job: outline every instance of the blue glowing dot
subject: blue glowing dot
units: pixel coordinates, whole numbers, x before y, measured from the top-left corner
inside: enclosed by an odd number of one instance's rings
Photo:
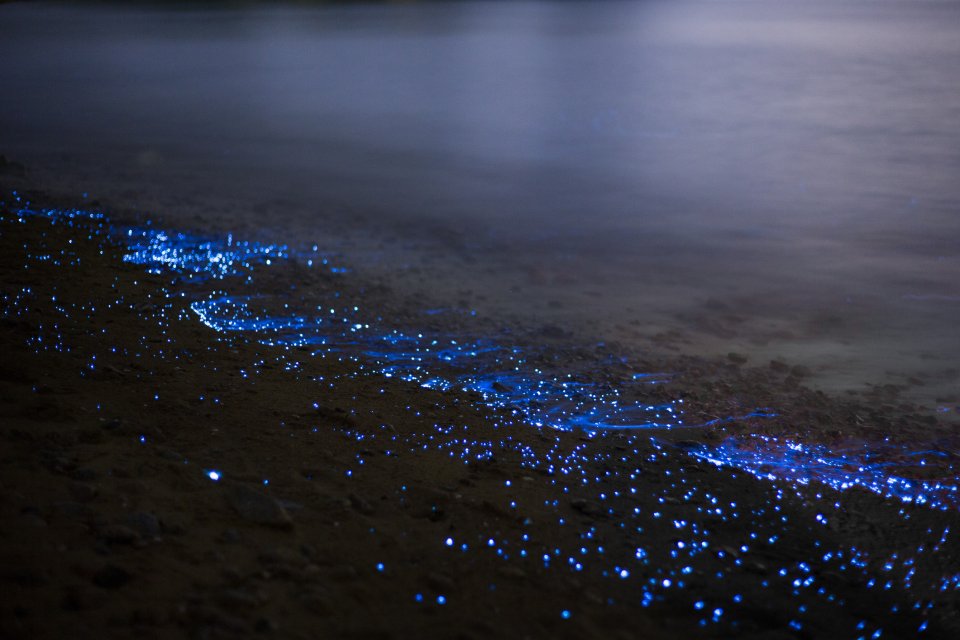
[[[230,296],[210,290],[206,299],[194,300],[181,315],[195,314],[204,325],[218,333],[238,331],[256,333],[259,343],[284,349],[316,347],[313,357],[334,357],[353,364],[360,374],[381,374],[442,392],[458,388],[477,393],[478,405],[511,412],[517,421],[554,429],[582,428],[589,443],[604,429],[668,428],[685,425],[673,411],[682,413],[683,399],[672,401],[668,406],[627,401],[628,387],[621,389],[586,378],[576,383],[571,375],[557,376],[524,359],[526,347],[489,341],[444,337],[435,333],[405,333],[379,325],[383,319],[354,317],[360,307],[341,301],[339,309],[327,304],[299,312],[285,302],[279,316],[257,307],[256,296]],[[948,484],[903,478],[889,473],[894,467],[866,452],[838,455],[819,445],[809,445],[768,436],[744,436],[714,445],[704,443],[681,452],[712,464],[745,470],[758,479],[791,481],[799,489],[808,485],[808,478],[837,490],[860,488],[895,497],[908,504],[946,507],[946,502],[937,503],[939,494],[958,493],[956,482]],[[109,233],[124,232],[125,261],[146,266],[149,273],[158,274],[167,269],[189,281],[239,274],[293,257],[286,247],[235,241],[229,234],[224,242],[157,230],[116,228]],[[699,527],[717,516],[726,523],[745,515],[752,505],[718,501],[716,496],[695,495],[701,490],[688,483],[686,495],[668,496],[666,491],[649,497],[659,502],[663,511],[632,508],[636,523],[618,523],[643,535],[645,520],[669,519],[677,530],[691,531],[694,537],[658,548],[658,559],[663,560],[660,577],[643,581],[641,605],[647,607],[657,598],[646,589],[683,587],[694,567],[684,562],[709,545],[695,536],[708,533]],[[608,455],[579,443],[568,456],[556,445],[541,458],[532,448],[524,446],[522,467],[581,478],[584,485],[618,480],[619,470],[607,470]],[[496,448],[523,444],[509,436],[497,442],[471,439],[435,439],[431,433],[428,444],[464,461],[493,459]],[[839,559],[838,571],[896,571],[900,564],[912,566],[914,560],[869,564],[866,555],[854,549],[827,553],[816,551],[824,564]],[[727,568],[743,566],[735,548],[744,554],[763,543],[774,545],[780,537],[760,530],[748,534],[752,542],[716,552]],[[602,574],[627,579],[632,571],[620,568],[633,552],[637,560],[645,564],[650,560],[646,550],[615,547],[607,548],[613,570],[601,568]],[[802,562],[779,570],[784,584],[797,588],[813,586],[817,568]],[[754,513],[760,520],[768,519],[786,533],[796,528],[785,515],[765,511],[781,512],[781,505],[772,503]],[[549,568],[553,558],[579,572],[585,567],[565,549],[556,548],[542,555],[544,565]],[[670,505],[683,503],[693,507],[710,520],[673,520]],[[725,614],[723,609],[708,610],[704,599],[693,602],[700,624],[706,626],[712,612],[714,624]],[[489,547],[506,560],[513,551],[509,536],[497,543],[487,531]],[[102,215],[76,211],[42,214],[57,219],[102,219]],[[675,481],[671,490],[681,491],[685,465],[660,472]],[[865,585],[890,590],[899,586],[892,580],[864,575]],[[632,380],[655,384],[671,377],[667,374],[635,373]],[[940,577],[940,591],[960,588],[960,575]],[[669,459],[665,443],[652,445],[659,452],[648,456],[653,465]],[[833,502],[833,511],[814,512],[817,524],[828,525],[828,514],[842,510],[840,502]],[[446,604],[446,596],[415,594],[415,601]],[[266,359],[239,373],[243,379],[258,374]],[[799,616],[806,613],[806,606],[798,606],[798,618],[787,623],[794,631],[803,629]],[[433,425],[442,436],[449,436],[459,427]],[[300,369],[299,362],[277,359],[287,371]],[[604,554],[604,547],[582,547],[580,554]],[[201,470],[214,483],[222,479],[219,470]],[[466,542],[456,546],[453,537],[442,539],[445,545],[467,551]],[[193,297],[193,292],[167,290],[168,297]],[[397,450],[409,444],[399,435],[390,436]],[[778,485],[773,493],[776,501],[784,500],[786,487]],[[51,296],[60,313],[67,314],[64,300]],[[347,434],[357,442],[374,436],[355,432]],[[34,295],[28,286],[12,301],[22,305],[21,295]],[[219,398],[200,397],[200,401],[222,406]],[[758,580],[764,588],[779,586],[779,581]],[[903,580],[905,588],[911,589],[912,567]],[[834,603],[835,596],[820,588],[817,593]],[[923,467],[934,452],[927,452],[916,463]],[[774,417],[764,410],[743,417]],[[642,472],[638,465],[628,476],[635,481]],[[479,546],[483,546],[482,532],[472,532]],[[166,328],[168,320],[161,309],[157,317]],[[369,468],[368,460],[358,456],[356,464]],[[946,543],[947,528],[933,552]],[[529,556],[534,559],[541,550],[531,545]],[[556,510],[559,501],[552,499],[543,502]],[[5,306],[12,300],[4,294],[0,299],[0,306]],[[718,580],[728,577],[723,569],[714,574]],[[599,501],[611,500],[611,494],[599,493]],[[98,359],[94,356],[86,367],[92,371]],[[581,534],[581,538],[594,539],[593,530]],[[385,572],[385,563],[374,563],[378,572]],[[896,614],[906,601],[889,607]],[[742,595],[732,595],[732,603],[742,603]],[[38,338],[36,344],[46,349],[46,338]],[[795,565],[804,575],[791,578]],[[571,611],[562,609],[561,618],[570,619]],[[609,502],[608,515],[614,514],[615,501]],[[453,371],[455,363],[466,362],[461,370]],[[330,268],[332,273],[346,273],[348,269]],[[635,495],[637,487],[619,487]],[[558,516],[560,525],[576,525]],[[527,549],[518,549],[519,557],[528,557]],[[917,632],[927,631],[927,622],[921,623]],[[146,444],[148,436],[138,435],[139,443]],[[59,341],[54,347],[58,352],[66,347]],[[901,518],[910,519],[910,513],[900,510]],[[865,620],[856,627],[862,631],[868,626]],[[721,418],[712,422],[723,423],[736,418]],[[681,574],[676,583],[664,576],[675,576]],[[516,508],[517,501],[508,499],[510,507]],[[876,629],[872,637],[879,638],[882,630]],[[726,510],[744,508],[743,514]],[[512,487],[512,480],[504,480],[505,487]],[[612,489],[612,497],[620,497],[620,492]],[[317,261],[329,267],[326,257]],[[324,427],[313,425],[312,434]],[[93,314],[93,306],[81,308]],[[636,447],[632,454],[643,457]],[[419,417],[421,412],[408,406]],[[51,256],[36,256],[47,261]]]

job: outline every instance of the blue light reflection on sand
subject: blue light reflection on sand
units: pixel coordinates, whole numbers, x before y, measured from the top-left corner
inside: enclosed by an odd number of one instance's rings
[[[335,353],[374,365],[376,372],[440,391],[455,389],[474,392],[486,406],[514,412],[534,426],[566,430],[579,429],[595,434],[613,430],[656,430],[691,429],[744,419],[771,416],[766,410],[699,423],[685,423],[682,398],[654,405],[624,401],[632,385],[662,384],[669,381],[670,373],[635,373],[616,388],[566,374],[548,373],[528,362],[526,349],[489,340],[388,329],[373,319],[360,317],[357,307],[318,308],[317,313],[276,313],[252,303],[269,300],[269,296],[233,295],[220,290],[190,304],[191,309],[202,323],[218,332],[247,332],[266,345],[313,348],[315,355]],[[690,455],[713,464],[742,469],[761,479],[806,485],[816,481],[839,491],[858,488],[903,501],[943,509],[956,507],[959,490],[955,477],[938,480],[914,480],[899,472],[912,466],[910,451],[874,452],[869,450],[830,452],[821,446],[752,435],[729,439],[720,444],[680,448]],[[25,207],[16,211],[17,216],[46,218],[54,222],[84,221],[95,225],[125,248],[124,261],[144,266],[149,272],[178,274],[192,281],[224,280],[229,276],[249,276],[255,271],[282,261],[299,260],[335,275],[349,272],[347,268],[292,251],[288,246],[235,240],[231,234],[220,239],[154,229],[151,225],[136,227],[112,226],[101,212],[76,209],[32,209]],[[889,454],[882,460],[876,459],[881,453]]]
[[[759,478],[769,480],[783,480],[804,485],[814,482],[825,484],[838,491],[858,488],[911,503],[945,509],[958,504],[958,487],[953,477],[949,481],[916,479],[905,477],[905,471],[922,469],[929,458],[948,458],[949,454],[939,451],[913,451],[891,446],[882,452],[863,446],[832,450],[822,445],[811,445],[787,439],[756,435],[746,439],[731,438],[716,446],[699,446],[690,450],[692,455],[718,466],[729,466],[744,470]]]
[[[102,229],[125,247],[124,262],[145,266],[148,272],[156,274],[168,272],[197,281],[220,279],[249,271],[258,265],[269,266],[274,262],[299,257],[313,265],[314,260],[332,273],[348,273],[345,267],[331,265],[327,256],[296,256],[287,245],[235,240],[231,233],[220,239],[154,228],[149,222],[142,226],[119,227],[111,225],[102,212],[78,209],[38,209],[22,208],[15,213],[21,217],[40,217],[56,222],[84,221],[98,224]]]
[[[523,348],[499,346],[489,341],[466,341],[420,334],[378,333],[354,318],[341,318],[339,323],[324,322],[324,317],[271,316],[251,311],[243,298],[216,297],[191,305],[201,320],[216,331],[244,331],[268,335],[259,339],[269,343],[290,346],[323,346],[325,352],[349,353],[373,362],[381,374],[442,391],[453,389],[477,392],[481,401],[489,407],[519,411],[532,425],[566,430],[581,429],[590,432],[707,427],[743,419],[773,417],[774,413],[759,410],[740,416],[713,419],[703,423],[684,422],[682,399],[653,405],[622,402],[620,397],[629,385],[666,377],[662,374],[636,374],[620,388],[612,389],[568,376],[548,374],[526,367]],[[749,436],[715,445],[703,445],[687,451],[695,457],[717,465],[742,469],[763,480],[784,480],[798,484],[821,483],[839,491],[857,488],[909,502],[942,509],[957,504],[958,487],[954,480],[912,480],[897,473],[911,465],[902,461],[913,452],[886,450],[887,462],[871,460],[880,454],[864,449],[830,453],[827,448],[762,436]],[[437,374],[440,367],[449,375]]]
[[[146,266],[150,273],[160,273],[165,269],[198,279],[221,278],[237,274],[240,269],[262,264],[269,265],[271,261],[289,258],[289,249],[282,245],[267,245],[244,241],[234,242],[232,235],[223,240],[205,239],[187,234],[170,232],[148,228],[134,229],[127,229],[126,240],[127,253],[123,256],[125,262]]]
[[[526,350],[515,346],[502,346],[488,340],[468,340],[422,333],[383,332],[373,324],[352,315],[330,319],[325,317],[275,316],[251,310],[248,298],[217,295],[191,304],[191,308],[203,323],[217,331],[245,331],[258,334],[260,340],[274,345],[316,347],[316,353],[348,354],[373,363],[381,374],[439,390],[457,389],[476,392],[484,404],[496,408],[520,411],[534,425],[566,430],[576,428],[594,431],[610,429],[673,429],[687,427],[682,418],[682,399],[654,405],[622,402],[620,389],[605,389],[600,385],[568,376],[547,374],[527,365]]]
[[[910,519],[910,505],[948,509],[957,507],[956,479],[943,451],[898,451],[893,445],[830,450],[818,445],[751,434],[717,444],[667,440],[662,431],[695,428],[774,415],[766,409],[698,424],[685,420],[682,399],[653,403],[635,401],[652,384],[668,392],[671,374],[634,372],[617,378],[553,370],[537,346],[521,346],[492,339],[388,327],[380,318],[368,317],[336,291],[327,303],[307,309],[294,298],[261,291],[253,275],[280,262],[296,260],[337,277],[346,271],[313,253],[300,254],[282,246],[221,240],[111,225],[99,212],[19,209],[14,215],[77,225],[77,229],[120,244],[127,262],[173,278],[167,297],[187,300],[193,316],[219,334],[238,334],[277,348],[278,359],[287,369],[300,366],[284,357],[294,353],[356,362],[358,374],[391,377],[439,392],[461,390],[477,403],[492,408],[503,428],[499,443],[476,438],[464,426],[433,424],[435,434],[414,434],[404,443],[414,449],[432,447],[468,464],[495,458],[497,449],[512,448],[521,454],[522,468],[543,473],[559,493],[545,504],[557,511],[559,526],[570,526],[578,549],[536,548],[525,533],[518,548],[491,536],[455,544],[459,552],[494,553],[502,561],[521,559],[576,573],[592,567],[614,580],[641,580],[642,607],[670,598],[680,599],[699,563],[711,556],[724,565],[712,575],[719,581],[739,574],[755,548],[771,548],[799,525],[788,524],[778,502],[790,493],[807,500],[812,483],[841,491],[857,488],[904,501],[899,517]],[[881,558],[846,544],[825,548],[816,540],[809,556],[776,569],[774,578],[761,571],[761,587],[808,593],[822,603],[843,605],[823,575],[840,572],[879,590],[914,589],[915,559],[939,552],[950,534],[950,527],[931,529],[916,548]],[[690,456],[711,465],[741,469],[760,479],[775,482],[770,501],[750,510],[705,491],[685,467],[701,474],[701,465],[676,465],[677,456]],[[555,479],[595,490],[595,502],[570,502],[574,511],[612,518],[642,535],[661,526],[671,532],[667,548],[652,542],[620,554],[611,552],[589,524],[569,520],[562,501],[567,490]],[[743,597],[734,593],[708,601],[690,599],[693,610],[704,612],[700,624],[735,623]],[[525,424],[585,432],[567,451],[542,428],[539,437],[552,445],[537,452],[513,426]],[[960,574],[926,576],[920,599],[902,604],[913,611],[932,610],[931,590],[941,593],[960,589]],[[733,525],[743,536],[741,546],[716,548],[712,528]],[[950,470],[946,480],[911,480],[926,459],[941,458],[938,471]],[[609,451],[587,445],[611,431],[628,432]],[[813,613],[799,603],[789,627],[800,631]],[[2,300],[11,309],[21,310],[34,292],[24,290],[14,299]],[[877,635],[881,629],[863,622],[854,637]],[[798,526],[826,526],[833,514],[814,513],[816,521]],[[642,475],[662,480],[639,489],[633,482]],[[633,500],[639,491],[652,491],[643,510]],[[221,479],[220,466],[203,470],[210,481]],[[691,508],[690,515],[674,515],[679,504]],[[637,431],[654,436],[640,447]],[[345,433],[360,440],[375,437],[368,433]],[[362,472],[362,456],[347,476]],[[176,287],[182,282],[209,284],[199,287]],[[437,543],[454,548],[451,537]],[[33,259],[60,259],[36,254]],[[395,434],[386,446],[398,445]]]

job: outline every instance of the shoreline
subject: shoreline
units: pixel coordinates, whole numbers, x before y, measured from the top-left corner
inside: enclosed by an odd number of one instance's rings
[[[749,367],[763,368],[773,361],[800,367],[803,385],[862,403],[884,397],[882,404],[915,405],[915,411],[960,424],[960,399],[955,392],[959,373],[951,358],[957,344],[949,330],[953,300],[945,293],[889,299],[867,282],[845,282],[828,267],[819,280],[800,286],[793,273],[771,274],[757,282],[748,272],[730,272],[725,280],[707,262],[691,265],[683,259],[660,265],[655,255],[641,262],[619,262],[620,245],[606,246],[599,235],[580,247],[576,238],[535,233],[525,241],[511,236],[507,227],[482,225],[478,220],[453,221],[409,214],[395,219],[385,212],[359,211],[345,204],[315,205],[291,187],[226,177],[207,185],[217,175],[213,167],[194,167],[173,162],[133,165],[117,174],[124,158],[61,158],[48,153],[34,157],[23,177],[5,179],[6,188],[37,189],[46,201],[107,208],[115,219],[135,225],[150,219],[167,227],[208,235],[232,234],[304,248],[316,244],[332,252],[346,254],[369,286],[392,291],[397,299],[421,299],[421,307],[454,306],[477,313],[504,327],[560,326],[584,343],[599,339],[650,359],[668,359],[688,353],[723,362],[729,352]],[[941,273],[953,260],[945,248],[946,255],[927,266]],[[921,276],[908,270],[898,276],[906,283]],[[740,278],[750,283],[742,292],[730,285]],[[750,264],[760,269],[764,263],[759,253]],[[834,276],[842,281],[832,288],[827,281]],[[729,237],[718,246],[729,248]]]
[[[323,630],[338,637],[541,637],[710,635],[848,637],[882,628],[895,637],[925,629],[931,638],[951,635],[960,551],[946,531],[956,528],[956,510],[909,505],[859,489],[838,492],[775,469],[736,470],[688,454],[703,445],[716,448],[732,436],[797,438],[837,452],[852,441],[880,443],[896,424],[895,444],[933,440],[947,456],[923,466],[931,478],[948,474],[957,448],[946,424],[909,410],[837,399],[802,387],[803,371],[688,356],[624,364],[618,345],[575,346],[564,332],[512,326],[502,319],[423,314],[387,290],[309,269],[291,259],[263,271],[243,264],[221,280],[193,283],[176,269],[151,273],[123,258],[128,250],[84,219],[65,223],[19,216],[7,197],[2,214],[5,367],[1,372],[7,451],[2,467],[5,579],[9,584],[3,631],[13,637],[54,637],[70,624],[83,636],[180,633],[225,638],[260,631],[310,638]],[[433,389],[383,375],[369,356],[353,353],[312,357],[304,344],[269,345],[247,332],[215,331],[198,320],[189,303],[250,278],[275,300],[361,300],[394,331],[426,326],[430,331],[491,336],[508,344],[542,347],[530,357],[536,371],[557,367],[614,390],[632,374],[672,370],[670,382],[632,391],[667,401],[683,398],[690,417],[726,419],[773,406],[777,416],[735,419],[708,429],[656,432],[547,429],[530,426],[508,382],[489,392]],[[918,481],[916,464],[901,460]]]

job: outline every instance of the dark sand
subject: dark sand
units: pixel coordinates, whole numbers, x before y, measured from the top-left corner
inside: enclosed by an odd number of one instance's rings
[[[946,424],[896,400],[896,389],[876,389],[876,397],[836,398],[805,388],[803,370],[784,362],[751,366],[739,358],[645,355],[643,370],[676,372],[670,384],[651,387],[649,402],[683,397],[692,422],[747,414],[757,407],[776,407],[777,417],[734,420],[710,428],[669,432],[591,434],[535,428],[458,390],[443,393],[365,372],[364,363],[265,346],[243,334],[217,335],[186,310],[192,286],[173,274],[148,275],[142,266],[122,262],[123,248],[83,226],[18,217],[8,192],[0,216],[0,282],[3,304],[0,376],[0,636],[7,638],[237,637],[260,634],[284,638],[379,637],[518,638],[869,637],[882,627],[884,637],[955,637],[960,631],[956,578],[960,570],[957,510],[912,506],[862,490],[838,492],[822,485],[764,480],[688,456],[683,451],[739,434],[780,434],[841,448],[855,442],[921,443],[943,454],[925,470],[907,474],[951,478],[955,443]],[[322,292],[337,286],[345,300],[361,300],[397,326],[414,326],[429,301],[403,299],[381,283],[332,279],[291,262],[261,276],[259,287]],[[512,326],[507,318],[453,320],[433,319],[436,328],[494,334],[543,347],[546,359],[585,370],[621,351],[554,328]],[[97,206],[27,191],[36,206]],[[570,474],[529,462],[570,455]],[[594,366],[592,375],[616,385],[617,366]],[[485,461],[463,461],[465,445],[490,451]],[[7,182],[28,187],[8,164]]]

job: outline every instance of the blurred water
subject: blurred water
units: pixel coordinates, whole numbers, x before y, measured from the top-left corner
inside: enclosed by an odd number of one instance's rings
[[[812,367],[819,383],[835,389],[882,381],[912,384],[914,396],[948,411],[959,401],[960,309],[960,4],[952,2],[690,1],[627,3],[472,3],[220,9],[27,4],[0,5],[0,152],[23,161],[49,183],[69,184],[137,206],[173,193],[184,202],[223,195],[265,204],[256,207],[210,206],[201,212],[205,223],[226,228],[241,222],[307,234],[331,216],[358,228],[389,229],[400,241],[389,266],[426,260],[429,287],[494,311],[523,308],[547,321],[590,322],[606,336],[692,351],[745,352],[755,363],[781,356]],[[175,221],[187,208],[157,212]]]

